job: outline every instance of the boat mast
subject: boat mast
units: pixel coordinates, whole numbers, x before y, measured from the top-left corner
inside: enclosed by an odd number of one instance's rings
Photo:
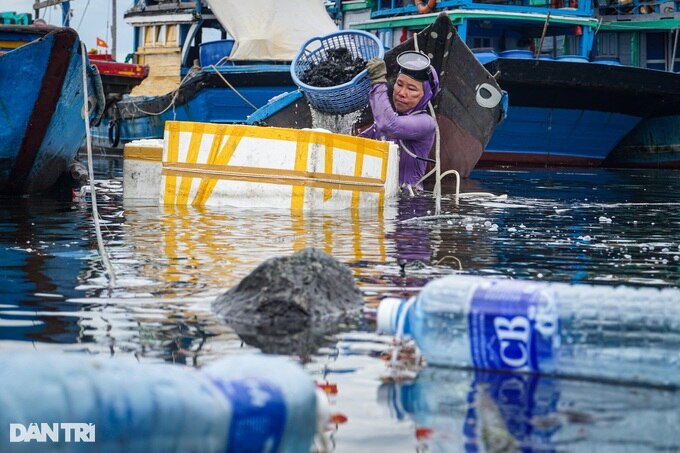
[[[112,16],[111,33],[112,39],[111,54],[114,59],[116,59],[116,55],[117,33],[117,0],[112,0]]]
[[[71,13],[70,4],[70,0],[35,0],[33,7],[35,14],[36,19],[39,18],[39,10],[45,8],[61,4],[62,6],[62,24],[65,28],[70,26],[70,19]]]

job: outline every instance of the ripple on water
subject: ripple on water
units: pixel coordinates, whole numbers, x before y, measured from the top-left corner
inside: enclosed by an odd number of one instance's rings
[[[457,378],[442,381],[451,399],[437,400],[434,390],[422,395],[419,414],[400,397],[414,389],[407,387],[380,388],[386,362],[377,358],[390,350],[390,339],[373,334],[376,304],[385,296],[410,297],[431,279],[456,272],[494,277],[662,286],[680,285],[680,186],[676,174],[596,170],[588,171],[475,171],[462,185],[464,192],[487,192],[504,197],[452,197],[450,186],[442,202],[443,218],[407,220],[433,215],[436,206],[430,197],[403,198],[380,213],[335,212],[293,215],[289,212],[124,206],[120,180],[102,181],[100,212],[106,223],[103,233],[119,285],[110,289],[98,258],[87,204],[40,202],[1,205],[5,256],[0,266],[7,284],[0,286],[0,347],[48,349],[112,356],[134,356],[146,361],[167,361],[199,366],[222,356],[256,350],[212,314],[211,300],[236,283],[267,258],[290,254],[305,247],[319,247],[351,267],[368,305],[360,322],[335,337],[321,337],[317,351],[300,358],[317,381],[337,385],[337,394],[332,395],[332,410],[347,420],[332,427],[337,451],[410,451],[422,447],[462,450],[464,442],[480,442],[464,436],[465,416],[474,408],[466,402],[482,378],[469,371],[461,371]],[[544,436],[533,440],[548,449],[595,445],[614,451],[623,445],[649,451],[679,445],[677,404],[670,409],[662,403],[678,396],[556,379],[546,383],[512,381],[546,411],[495,401],[490,393],[491,410],[475,420],[491,428],[502,428],[505,414],[524,414],[528,427]],[[428,435],[421,420],[436,416]]]

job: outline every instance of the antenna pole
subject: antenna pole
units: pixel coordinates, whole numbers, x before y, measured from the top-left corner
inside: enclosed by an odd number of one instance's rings
[[[112,42],[111,53],[115,61],[116,58],[117,36],[117,0],[112,0],[112,23],[111,28]]]

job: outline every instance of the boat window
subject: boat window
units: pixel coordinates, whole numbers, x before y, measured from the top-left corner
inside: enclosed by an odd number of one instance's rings
[[[165,46],[178,46],[178,33],[177,31],[178,27],[177,23],[172,25],[166,25],[166,33]]]
[[[395,34],[392,29],[382,29],[378,31],[378,37],[385,48],[390,48],[399,43],[394,41],[394,36]]]
[[[648,68],[660,70],[666,70],[666,63],[665,54],[667,53],[664,33],[660,32],[656,33],[646,33],[646,67]]]
[[[492,47],[492,43],[491,38],[483,37],[471,37],[471,45],[470,47],[474,49],[485,48],[490,48]]]
[[[619,55],[617,34],[613,33],[599,33],[597,36],[597,54],[601,56],[607,56],[618,57]]]
[[[164,25],[158,25],[160,26],[156,26],[156,32],[155,45],[160,46],[165,46],[166,40],[166,26]]]
[[[144,42],[144,47],[152,47],[155,45],[156,39],[156,27],[152,25],[144,27],[144,37],[143,44]]]
[[[216,41],[223,39],[223,34],[221,30],[215,28],[207,27],[203,27],[201,30],[202,33],[201,40],[202,43]]]

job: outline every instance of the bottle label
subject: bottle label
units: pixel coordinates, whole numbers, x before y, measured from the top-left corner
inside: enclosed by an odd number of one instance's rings
[[[523,371],[540,371],[550,362],[554,360],[560,344],[559,321],[555,299],[551,292],[542,285],[516,281],[494,281],[489,285],[483,285],[477,288],[472,296],[468,318],[470,338],[471,356],[475,368]]]
[[[232,406],[232,417],[228,429],[228,438],[226,452],[254,452],[277,451],[283,436],[287,413],[285,401],[281,389],[261,379],[253,378],[248,378],[235,381],[225,381],[214,379],[215,384],[229,400]]]

